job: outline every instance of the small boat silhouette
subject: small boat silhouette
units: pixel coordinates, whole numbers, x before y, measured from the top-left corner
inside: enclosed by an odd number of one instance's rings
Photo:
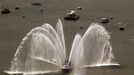
[[[62,71],[65,73],[68,73],[72,71],[72,65],[71,61],[67,60],[66,59],[62,67]]]

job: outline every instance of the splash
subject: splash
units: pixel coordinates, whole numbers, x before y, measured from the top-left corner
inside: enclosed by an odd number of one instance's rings
[[[101,25],[97,23],[92,23],[89,27],[85,33],[82,38],[78,38],[82,40],[77,40],[76,41],[77,36],[79,35],[76,35],[76,38],[75,38],[73,43],[75,43],[75,42],[78,44],[74,44],[72,46],[72,50],[70,54],[70,61],[73,61],[73,64],[77,64],[77,67],[92,67],[101,66],[116,65],[118,66],[119,64],[114,62],[113,59],[114,61],[114,56],[112,52],[112,47],[110,41],[110,35],[109,35],[107,30],[105,30],[105,28]],[[74,60],[75,58],[75,62]],[[79,44],[78,42],[79,41]],[[74,48],[75,47],[77,48]]]
[[[47,23],[39,27],[33,28],[23,39],[14,56],[14,58],[12,62],[11,67],[9,71],[6,71],[7,73],[12,74],[20,73],[24,74],[28,73],[44,73],[52,71],[55,71],[61,69],[62,65],[64,62],[66,58],[66,51],[65,47],[64,36],[62,26],[62,24],[60,20],[58,20],[57,27],[57,33],[51,25],[47,24]]]
[[[12,62],[11,67],[9,71],[4,71],[10,74],[16,74],[20,73],[25,75],[28,74],[38,74],[52,72],[62,69],[66,59],[67,59],[66,54],[66,49],[64,35],[63,28],[61,20],[58,20],[56,27],[56,31],[50,24],[45,23],[44,25],[34,28],[24,37],[15,54]],[[83,67],[91,67],[102,66],[115,65],[119,65],[119,64],[114,62],[114,56],[112,52],[112,47],[110,41],[110,36],[105,28],[97,23],[92,23],[94,24],[91,24],[83,36],[80,36],[78,33],[75,37],[72,46],[69,58],[69,63],[70,61],[72,65],[73,63],[74,68]]]

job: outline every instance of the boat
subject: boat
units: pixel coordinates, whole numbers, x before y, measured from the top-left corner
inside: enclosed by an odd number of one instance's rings
[[[79,19],[79,15],[77,14],[68,14],[63,18],[66,20],[78,20]]]
[[[72,71],[72,65],[71,61],[67,60],[65,60],[64,64],[62,66],[62,70],[64,73],[68,73]]]

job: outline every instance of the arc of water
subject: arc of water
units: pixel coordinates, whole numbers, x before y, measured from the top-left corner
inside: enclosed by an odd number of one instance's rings
[[[57,51],[58,47],[54,45],[55,42],[54,41],[56,40],[54,39],[53,38],[52,36],[46,37],[48,36],[38,33],[34,33],[33,38],[34,36],[31,46],[32,49],[33,47],[32,51],[34,48],[34,51],[30,54],[32,54],[31,57],[35,58],[39,60],[39,59],[45,61],[49,63],[52,63],[53,64],[61,67],[62,61],[60,61],[64,58],[60,55],[62,54],[58,54],[56,55],[52,53],[57,53]],[[51,47],[47,46],[49,43],[47,44],[48,43],[44,40],[48,40],[46,41],[50,42],[50,46]],[[54,40],[50,40],[51,38]],[[50,49],[48,48],[52,48],[52,50]],[[51,42],[53,41],[54,43]],[[36,50],[38,51],[35,51]]]
[[[81,41],[83,42],[84,52],[84,56],[83,60],[84,59],[82,63],[83,65],[84,67],[84,65],[87,66],[101,64],[105,64],[103,63],[108,64],[110,64],[108,65],[112,64],[112,60],[115,58],[113,58],[112,47],[109,40],[110,40],[110,36],[103,26],[100,25],[96,23],[91,24],[90,26],[87,30],[83,36]]]
[[[44,69],[47,69],[40,65],[44,64],[45,67],[45,65],[44,63],[46,62],[49,63],[56,65],[59,65],[57,66],[62,67],[62,65],[64,62],[66,58],[66,56],[64,37],[63,33],[62,24],[60,20],[59,19],[57,27],[58,25],[59,29],[57,28],[57,33],[51,25],[47,24],[45,24],[40,27],[33,28],[29,33],[27,33],[26,37],[24,37],[14,56],[10,70],[8,73],[36,73],[34,72],[38,73],[39,71],[39,73],[44,71],[48,72],[49,71]],[[53,68],[55,69],[52,65],[52,70]],[[40,62],[42,61],[46,61],[44,62]]]
[[[77,34],[74,39],[71,50],[69,58],[69,61],[72,62],[73,66],[77,67],[81,65],[80,63],[82,58],[83,58],[83,46],[81,42],[81,36],[78,34]]]
[[[110,40],[110,36],[107,31],[104,27],[97,23],[92,23],[89,27],[85,33],[82,38],[80,36],[76,35],[74,40],[73,43],[69,58],[70,62],[71,60],[75,66],[82,67],[94,67],[99,65],[99,66],[103,65],[101,66],[106,65],[120,65],[116,63],[115,64],[113,60],[114,58],[112,51],[112,47],[109,40]],[[79,66],[78,64],[79,62]],[[75,62],[76,61],[78,62]]]
[[[57,34],[58,34],[61,41],[64,53],[65,59],[66,57],[66,49],[65,42],[63,29],[63,25],[60,19],[59,18],[56,26]]]
[[[64,39],[64,36],[63,33],[60,35],[60,33],[57,33],[51,25],[48,24],[45,24],[42,27],[48,30],[54,37],[56,39],[59,45],[60,48],[60,50],[62,53],[64,58],[63,63],[65,61],[66,58],[66,50],[64,49],[65,46],[64,46],[65,45],[65,42],[63,41],[61,39]],[[60,21],[59,20],[57,25],[58,25],[57,27],[59,26],[59,27],[62,27],[62,23],[59,23]],[[63,32],[63,29],[62,28],[60,28],[59,29],[57,28],[58,32],[60,31],[60,32]],[[60,37],[62,38],[60,39]],[[63,42],[63,45],[62,45]],[[59,35],[60,35],[60,36]]]
[[[60,38],[59,40],[59,37],[57,33],[53,28],[54,27],[50,27],[52,26],[48,24],[44,24],[43,26],[42,24],[42,28],[46,29],[53,37],[53,40],[55,37],[55,43],[54,44],[56,48],[57,46],[57,53],[59,53],[60,57],[62,57],[61,59],[61,63],[62,65],[65,60],[66,56],[64,53],[65,53],[65,49],[64,51]],[[59,55],[57,54],[55,54],[55,56]],[[58,61],[58,60],[57,59],[57,61]]]

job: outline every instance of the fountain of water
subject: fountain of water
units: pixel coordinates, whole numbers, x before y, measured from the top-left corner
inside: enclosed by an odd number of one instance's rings
[[[58,20],[57,27],[57,33],[51,25],[47,24],[45,24],[39,27],[33,28],[23,39],[14,56],[14,58],[11,65],[10,71],[5,71],[11,74],[17,73],[30,74],[40,73],[44,73],[57,70],[61,68],[66,58],[66,53],[64,37],[63,31],[62,24],[60,20]]]
[[[79,67],[89,67],[104,66],[119,66],[119,64],[118,64],[113,61],[114,57],[113,53],[112,52],[112,47],[110,43],[110,36],[107,31],[104,27],[96,23],[91,24],[90,26],[85,33],[82,38],[77,34],[75,37],[72,47],[69,59],[73,62],[73,64],[77,65]]]
[[[23,39],[14,56],[14,58],[12,62],[10,70],[5,72],[12,74],[20,73],[25,74],[38,74],[43,73],[60,70],[62,67],[66,59],[66,50],[64,36],[62,24],[60,20],[58,20],[58,22],[56,26],[56,32],[52,26],[46,23],[43,25],[39,27],[33,28]],[[90,25],[90,26],[83,36],[82,38],[79,34],[76,35],[74,40],[72,46],[69,58],[69,60],[75,67],[91,67],[109,65],[120,65],[113,62],[114,57],[112,51],[112,47],[109,40],[110,39],[110,35],[108,33],[104,28],[104,27],[96,23],[94,23]]]

